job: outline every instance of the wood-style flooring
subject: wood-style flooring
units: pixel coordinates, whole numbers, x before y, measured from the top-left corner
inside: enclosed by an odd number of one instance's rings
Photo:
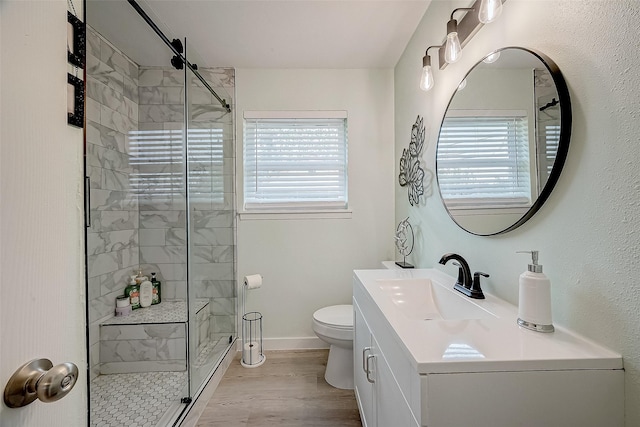
[[[298,350],[296,351],[273,351],[265,353],[267,358],[262,366],[255,368],[245,368],[241,366],[239,354],[233,361],[198,421],[197,426],[252,427],[267,427],[271,426],[286,427],[361,427],[361,422],[353,390],[342,390],[334,388],[325,382],[324,373],[329,350]]]

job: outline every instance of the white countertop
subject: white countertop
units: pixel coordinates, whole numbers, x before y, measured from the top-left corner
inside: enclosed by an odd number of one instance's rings
[[[385,317],[414,367],[420,374],[439,373],[588,369],[623,369],[622,356],[556,324],[554,333],[540,333],[517,326],[517,307],[491,295],[485,293],[486,299],[471,301],[497,316],[489,318],[465,320],[412,320],[405,316],[378,285],[378,280],[428,278],[437,286],[445,286],[463,298],[470,299],[452,289],[455,279],[436,269],[379,269],[377,270],[354,270],[354,296],[361,295],[375,304]]]

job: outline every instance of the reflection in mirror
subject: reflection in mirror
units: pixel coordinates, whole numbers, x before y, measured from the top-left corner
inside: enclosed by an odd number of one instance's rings
[[[526,222],[542,205],[555,185],[567,155],[571,126],[571,110],[568,90],[557,66],[542,54],[521,48],[510,47],[491,53],[471,69],[453,94],[443,120],[437,145],[436,168],[438,183],[443,202],[450,216],[460,227],[473,234],[492,235],[512,230]]]

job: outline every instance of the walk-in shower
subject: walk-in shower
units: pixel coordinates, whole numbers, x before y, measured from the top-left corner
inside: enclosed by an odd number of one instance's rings
[[[86,1],[87,38],[86,97],[86,169],[90,223],[87,228],[87,283],[90,426],[164,426],[174,424],[205,384],[236,339],[236,293],[233,93],[234,69],[209,68],[195,59],[187,40],[170,33],[143,2]],[[125,316],[114,316],[116,300],[139,272],[150,279],[153,272],[160,283],[160,303],[135,309]]]

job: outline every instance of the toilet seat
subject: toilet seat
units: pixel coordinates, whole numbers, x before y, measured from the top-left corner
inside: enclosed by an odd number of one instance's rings
[[[353,305],[336,305],[334,306],[325,307],[314,312],[313,317],[314,321],[321,325],[332,328],[338,329],[349,330],[353,329]]]

